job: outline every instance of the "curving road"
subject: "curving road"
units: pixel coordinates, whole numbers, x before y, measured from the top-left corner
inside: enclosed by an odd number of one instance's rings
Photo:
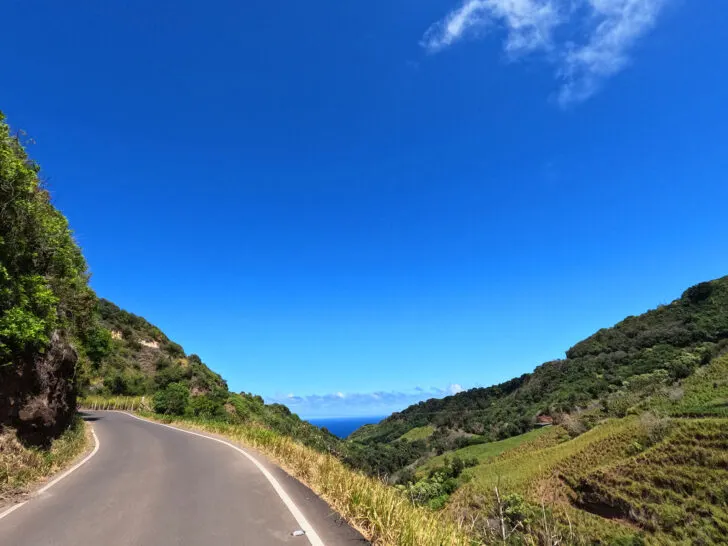
[[[313,545],[361,545],[367,543],[309,490],[277,468],[256,456],[289,498],[293,508],[288,507],[272,484],[255,464],[233,448],[218,442],[114,412],[96,412],[87,414],[100,443],[98,452],[70,475],[0,520],[0,545],[5,546],[173,546],[242,546]],[[303,527],[302,522],[309,524],[309,533],[301,537],[292,534]]]

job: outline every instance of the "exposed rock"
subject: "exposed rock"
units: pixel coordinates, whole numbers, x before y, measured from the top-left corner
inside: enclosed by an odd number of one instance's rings
[[[20,362],[16,362],[10,370],[4,370],[0,384],[0,425],[9,425],[16,429],[19,438],[24,442],[37,445],[44,444],[67,428],[74,414],[76,406],[76,391],[74,383],[75,368],[78,358],[76,351],[64,338],[63,334],[57,331],[52,334],[50,345],[45,353],[29,357]]]

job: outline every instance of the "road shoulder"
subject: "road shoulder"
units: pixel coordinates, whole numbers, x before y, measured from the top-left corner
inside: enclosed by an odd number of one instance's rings
[[[68,476],[88,461],[98,450],[99,444],[92,427],[85,419],[83,423],[84,431],[84,441],[81,450],[67,460],[55,464],[49,472],[38,476],[18,487],[5,491],[0,499],[0,519],[1,519],[18,509],[38,495],[49,489],[54,485]]]

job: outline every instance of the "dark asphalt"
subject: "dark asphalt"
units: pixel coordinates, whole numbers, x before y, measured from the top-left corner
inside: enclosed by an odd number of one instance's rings
[[[5,546],[128,546],[181,546],[206,545],[265,546],[290,545],[310,546],[307,536],[291,536],[300,526],[267,479],[255,465],[240,453],[225,445],[114,412],[90,412],[89,416],[100,443],[100,449],[88,462],[44,493],[33,498],[24,506],[0,520],[0,545]],[[367,544],[358,533],[348,526],[309,490],[258,455],[257,457],[273,474],[327,546]]]

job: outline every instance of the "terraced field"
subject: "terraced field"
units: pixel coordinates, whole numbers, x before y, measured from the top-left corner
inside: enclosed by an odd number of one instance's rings
[[[683,382],[640,402],[627,417],[602,421],[589,431],[570,439],[564,428],[557,426],[523,435],[501,442],[472,446],[456,452],[462,456],[478,456],[482,463],[463,472],[463,486],[455,495],[452,506],[459,510],[483,495],[493,495],[497,486],[500,495],[521,495],[526,504],[523,520],[542,514],[552,522],[551,533],[571,543],[668,544],[725,544],[728,539],[728,418],[724,417],[728,372],[728,356],[721,356]]]

